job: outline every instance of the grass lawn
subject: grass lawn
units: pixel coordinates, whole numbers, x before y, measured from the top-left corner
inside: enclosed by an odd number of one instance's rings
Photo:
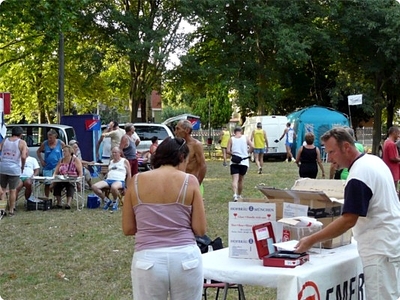
[[[121,211],[114,213],[104,212],[100,209],[86,209],[77,211],[74,203],[71,210],[25,211],[23,201],[19,199],[16,215],[12,218],[6,216],[0,222],[0,295],[4,300],[27,299],[108,299],[113,300],[132,299],[130,268],[135,238],[123,236],[121,226]],[[222,161],[207,161],[208,169],[204,184],[205,188],[204,198],[208,224],[207,234],[212,238],[220,236],[224,242],[224,246],[228,246],[228,202],[232,199],[230,167],[222,167]],[[297,164],[280,162],[265,162],[263,175],[259,175],[254,164],[252,163],[245,179],[244,197],[262,197],[262,193],[255,189],[256,185],[263,183],[268,186],[280,188],[290,188],[298,177]],[[276,298],[275,290],[260,287],[244,286],[246,298],[250,300],[267,300]],[[237,299],[236,291],[230,291],[227,299]],[[324,169],[328,171],[327,164]]]

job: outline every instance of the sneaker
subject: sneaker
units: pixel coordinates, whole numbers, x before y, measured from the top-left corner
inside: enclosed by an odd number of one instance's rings
[[[233,197],[233,202],[237,202],[239,198],[239,196],[235,194]]]
[[[227,163],[225,162],[223,162],[223,166],[226,167],[227,165]]]
[[[103,206],[103,210],[108,210],[109,206],[113,203],[112,202],[110,199],[106,198],[105,199],[105,205]]]
[[[113,202],[112,211],[113,212],[119,211],[118,210],[118,202]]]
[[[258,174],[262,174],[262,169],[263,168],[259,167],[258,172]]]

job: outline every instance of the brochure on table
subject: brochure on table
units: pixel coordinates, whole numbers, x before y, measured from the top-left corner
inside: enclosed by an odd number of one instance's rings
[[[272,222],[277,236],[282,236],[282,225],[278,225],[276,221],[276,207],[274,203],[263,203],[241,202],[229,202],[229,231],[228,235],[229,241],[229,256],[235,258],[245,258],[258,259],[258,255],[252,231],[252,227],[255,225],[267,222]]]

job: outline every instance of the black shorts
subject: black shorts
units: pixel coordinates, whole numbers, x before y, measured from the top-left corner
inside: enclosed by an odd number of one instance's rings
[[[236,174],[238,174],[244,176],[247,172],[248,167],[244,165],[236,164],[231,164],[230,167],[230,171],[231,175]]]

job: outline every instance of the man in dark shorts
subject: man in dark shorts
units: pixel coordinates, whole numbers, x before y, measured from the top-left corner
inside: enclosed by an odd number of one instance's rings
[[[247,172],[249,165],[249,154],[253,151],[254,147],[252,142],[250,140],[248,136],[242,135],[242,128],[237,126],[234,130],[234,135],[229,139],[227,147],[227,153],[231,155],[236,155],[243,159],[239,163],[235,163],[231,161],[230,166],[230,172],[232,176],[233,201],[237,201],[238,199],[242,198],[243,183],[244,177]]]

